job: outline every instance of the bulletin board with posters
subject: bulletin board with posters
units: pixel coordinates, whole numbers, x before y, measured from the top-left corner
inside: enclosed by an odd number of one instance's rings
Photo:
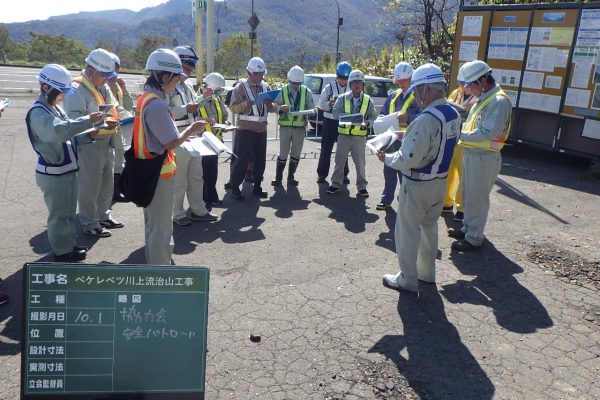
[[[459,13],[457,17],[456,34],[456,38],[451,68],[450,90],[457,88],[456,78],[458,70],[463,63],[477,59],[484,60],[488,38],[491,15],[491,11],[464,11]]]
[[[516,107],[521,82],[527,42],[532,13],[532,10],[515,10],[511,11],[494,11],[490,31],[487,55],[487,63],[493,69],[492,74],[497,82],[501,85],[504,91],[509,97],[514,107]]]

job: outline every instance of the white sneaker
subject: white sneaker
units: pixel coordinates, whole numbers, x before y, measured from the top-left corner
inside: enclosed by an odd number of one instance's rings
[[[397,274],[385,274],[383,278],[383,286],[396,290],[403,290],[411,292],[418,292],[418,283],[416,282],[412,284],[407,283],[402,272]]]

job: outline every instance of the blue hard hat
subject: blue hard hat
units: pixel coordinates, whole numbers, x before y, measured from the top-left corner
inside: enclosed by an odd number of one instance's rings
[[[351,73],[352,69],[351,65],[347,62],[344,61],[339,63],[336,69],[336,73],[339,77],[347,79]]]

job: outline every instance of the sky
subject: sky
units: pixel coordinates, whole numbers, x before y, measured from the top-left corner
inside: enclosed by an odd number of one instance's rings
[[[0,4],[0,23],[23,22],[33,20],[44,20],[51,16],[55,16],[76,13],[82,11],[95,11],[119,9],[129,9],[135,11],[167,2],[167,0],[20,0],[16,1],[10,0],[3,0]]]

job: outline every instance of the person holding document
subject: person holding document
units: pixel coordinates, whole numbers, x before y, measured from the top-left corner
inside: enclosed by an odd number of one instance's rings
[[[208,211],[204,199],[203,189],[204,185],[202,156],[194,155],[184,146],[180,145],[174,149],[177,165],[177,172],[175,176],[175,191],[173,209],[173,222],[181,226],[189,226],[194,221],[217,221],[218,216]],[[193,48],[186,46],[179,46],[172,49],[180,58],[184,75],[182,75],[177,83],[173,92],[167,94],[167,99],[169,103],[169,107],[175,118],[175,123],[178,128],[179,132],[183,132],[189,126],[199,119],[198,100],[192,85],[188,78],[194,71],[198,58]],[[184,201],[187,194],[189,209],[184,208]]]
[[[412,79],[415,100],[422,108],[422,113],[409,125],[400,149],[393,154],[377,153],[378,158],[387,165],[402,172],[404,176],[399,195],[395,232],[396,250],[400,272],[383,276],[383,285],[396,290],[418,291],[418,280],[431,283],[435,282],[435,262],[438,246],[438,220],[442,207],[448,169],[454,148],[460,132],[460,115],[445,101],[446,81],[440,68],[433,64],[424,64],[415,70]]]
[[[101,112],[96,111],[76,119],[69,119],[59,104],[63,101],[64,97],[73,93],[70,73],[62,65],[48,64],[41,69],[38,78],[40,85],[40,94],[27,113],[26,122],[30,141],[34,150],[38,155],[36,167],[36,182],[44,194],[44,201],[48,209],[47,230],[48,238],[53,251],[54,261],[61,262],[76,262],[86,259],[87,247],[76,246],[76,236],[74,226],[77,203],[77,178],[78,164],[77,153],[72,138],[80,136],[91,141],[95,140],[99,132],[95,127],[102,124],[103,116]],[[115,127],[118,122],[112,121],[107,123],[109,127]]]
[[[413,72],[412,66],[408,63],[404,62],[399,62],[394,69],[393,82],[400,87],[389,95],[380,112],[381,116],[398,113],[398,140],[394,141],[388,148],[382,150],[387,154],[393,154],[401,147],[401,138],[406,130],[406,126],[412,122],[420,114],[421,110],[418,102],[414,101],[414,94],[410,84]],[[377,210],[384,210],[389,207],[394,198],[397,184],[402,181],[402,173],[384,164],[383,172],[384,176],[384,188],[379,202],[376,207]]]
[[[344,171],[348,158],[350,152],[356,168],[358,196],[364,198],[369,197],[367,186],[368,182],[366,178],[365,163],[366,139],[371,123],[376,119],[377,115],[372,99],[364,91],[364,73],[359,70],[353,70],[349,76],[348,83],[351,90],[338,98],[333,108],[333,116],[340,120],[338,131],[339,135],[332,182],[327,191],[328,195],[340,192],[344,179]],[[344,117],[352,119],[356,117],[360,117],[361,123],[350,122],[342,123]]]
[[[271,182],[272,186],[281,186],[283,177],[283,172],[287,162],[287,156],[290,155],[290,162],[288,171],[287,182],[288,185],[297,186],[299,182],[293,178],[299,163],[304,140],[306,134],[307,114],[293,115],[292,113],[300,113],[308,111],[314,111],[314,102],[311,91],[303,84],[304,80],[304,72],[301,67],[296,65],[289,70],[287,77],[289,83],[281,88],[281,92],[274,102],[279,106],[280,144],[280,150],[277,159],[275,179]]]
[[[267,112],[276,112],[277,108],[269,96],[263,95],[271,89],[263,80],[267,72],[264,61],[259,57],[253,57],[248,63],[246,68],[248,79],[241,79],[239,84],[233,89],[230,107],[231,111],[238,115],[238,124],[239,128],[235,136],[233,148],[237,156],[233,159],[230,180],[232,198],[239,201],[245,200],[239,188],[243,181],[250,159],[255,162],[252,170],[253,184],[253,195],[259,198],[267,198],[268,194],[262,188],[262,184],[266,160],[267,132]]]

